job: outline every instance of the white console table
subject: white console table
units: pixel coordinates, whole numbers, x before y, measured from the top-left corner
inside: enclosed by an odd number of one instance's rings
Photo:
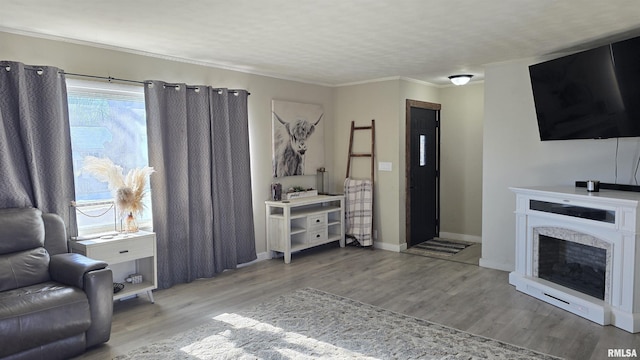
[[[268,251],[275,251],[284,253],[284,262],[288,264],[291,260],[291,253],[297,251],[339,240],[341,248],[345,246],[344,212],[344,195],[321,195],[311,197],[286,201],[266,201],[266,222]]]
[[[155,302],[151,291],[157,288],[157,271],[156,238],[154,232],[139,231],[135,233],[123,233],[110,238],[101,238],[71,242],[71,248],[73,252],[82,254],[90,258],[107,262],[113,273],[114,282],[123,283],[126,287],[114,295],[114,301],[141,293],[146,293],[152,303]],[[136,284],[128,283],[125,279],[132,274],[142,274],[142,283]]]

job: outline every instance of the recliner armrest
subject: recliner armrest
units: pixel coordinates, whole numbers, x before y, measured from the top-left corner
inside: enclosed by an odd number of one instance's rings
[[[85,273],[92,271],[106,268],[108,264],[106,262],[92,259],[80,254],[72,253],[65,253],[51,256],[50,260],[49,271],[52,280],[68,285],[84,289],[84,277]]]
[[[107,262],[92,259],[80,254],[72,253],[65,253],[51,256],[49,270],[51,279],[69,286],[74,286],[84,290],[90,306],[91,325],[85,335],[86,346],[89,347],[109,341],[111,329],[113,308],[113,279],[111,269],[107,268]]]

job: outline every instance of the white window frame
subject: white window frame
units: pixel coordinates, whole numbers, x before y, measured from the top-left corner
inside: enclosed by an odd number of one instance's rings
[[[106,199],[92,199],[78,200],[72,204],[71,210],[75,210],[78,228],[78,238],[90,238],[102,235],[122,232],[124,225],[123,219],[119,219],[113,198]],[[67,78],[67,90],[69,98],[77,93],[81,96],[89,96],[93,94],[98,98],[116,100],[127,100],[142,101],[144,109],[144,84],[136,85],[123,84],[103,81],[91,81],[71,78]],[[149,189],[145,198],[146,207],[142,219],[137,219],[139,228],[146,230],[153,230],[151,211],[151,191],[148,183],[146,184]],[[78,155],[74,159],[74,176],[81,176],[81,160]],[[146,140],[140,154],[148,160]],[[119,159],[111,159],[115,164],[123,166],[125,176],[129,169],[118,162]],[[97,225],[89,225],[93,221],[89,218],[99,218]],[[98,151],[84,155],[100,156]],[[72,126],[72,145],[73,141],[74,126]],[[72,116],[72,110],[70,104],[70,119]],[[146,166],[146,163],[135,167]],[[144,138],[146,139],[146,123]]]

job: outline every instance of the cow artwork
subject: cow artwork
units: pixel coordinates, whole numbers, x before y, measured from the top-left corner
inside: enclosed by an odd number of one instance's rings
[[[315,174],[316,168],[324,166],[323,132],[321,121],[323,117],[322,108],[318,105],[302,104],[278,101],[274,101],[273,112],[273,156],[272,160],[273,166],[273,177],[278,177]]]

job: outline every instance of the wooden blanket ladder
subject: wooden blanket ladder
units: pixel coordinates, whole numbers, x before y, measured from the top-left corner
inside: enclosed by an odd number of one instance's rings
[[[374,181],[374,177],[375,169],[374,163],[375,135],[375,121],[373,118],[371,121],[371,125],[367,126],[355,126],[355,122],[353,120],[351,123],[350,137],[349,141],[348,158],[346,174],[346,178],[349,178],[351,173],[351,159],[354,157],[370,157],[371,166],[370,173],[370,179],[373,185]],[[371,145],[369,153],[354,153],[353,148],[354,132],[360,130],[370,130],[371,134]]]
[[[375,146],[375,120],[371,119],[371,125],[367,126],[356,126],[354,121],[351,122],[351,126],[349,143],[348,156],[346,175],[346,179],[350,178],[351,174],[352,158],[370,157],[370,170],[371,192],[371,199],[372,215],[370,232],[371,236],[371,244],[373,244],[374,238],[374,228],[373,215],[374,201],[373,194],[374,190],[375,158],[374,154]],[[371,138],[370,147],[370,152],[362,153],[356,153],[353,151],[354,133],[356,131],[362,131],[360,130],[370,131]],[[353,237],[347,235],[355,240],[350,243],[360,246],[358,241]],[[373,245],[365,246],[373,250]]]

